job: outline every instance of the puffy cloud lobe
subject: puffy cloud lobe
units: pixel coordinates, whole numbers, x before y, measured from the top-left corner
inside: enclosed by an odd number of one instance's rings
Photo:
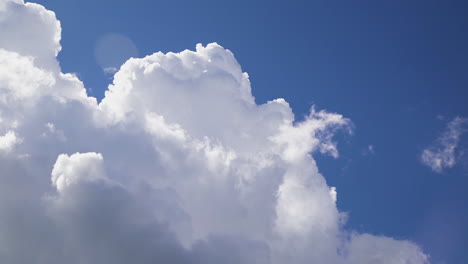
[[[6,103],[7,98],[11,97],[14,99],[21,99],[29,97],[35,97],[40,93],[42,89],[49,89],[55,84],[55,79],[51,73],[35,67],[34,66],[33,57],[25,57],[13,52],[4,50],[0,50],[0,84],[2,88],[2,95],[1,100]],[[26,78],[23,76],[29,76]]]
[[[26,3],[22,0],[0,0],[0,32],[2,32],[2,36],[0,39],[0,47],[27,56],[34,57],[37,63],[42,66],[53,67],[58,70],[58,64],[55,58],[61,49],[60,43],[61,33],[61,29],[60,22],[56,19],[55,15],[52,11],[46,10],[43,6],[33,3]],[[34,40],[32,44],[30,40]]]
[[[73,185],[78,184],[83,181],[87,182],[91,182],[105,179],[103,164],[103,158],[101,154],[97,153],[77,153],[70,156],[63,154],[58,157],[52,171],[52,184],[61,192]]]
[[[439,137],[434,145],[424,149],[421,155],[421,161],[427,166],[431,168],[434,172],[442,173],[444,169],[454,167],[457,161],[456,152],[459,145],[460,138],[467,130],[468,119],[460,117],[456,117],[451,121],[447,124],[447,128],[440,137]]]
[[[318,149],[323,153],[328,153],[334,157],[338,157],[338,152],[335,144],[330,140],[333,134],[332,131],[338,127],[349,125],[349,121],[338,114],[328,113],[324,111],[316,112],[314,108],[312,108],[309,117],[303,122],[296,126],[292,126],[287,123],[279,129],[282,131],[272,139],[279,145],[284,145],[283,154],[283,158],[287,160],[292,161],[300,159],[309,153]]]
[[[12,263],[269,263],[428,263],[428,258],[414,243],[364,234],[353,234],[343,229],[343,215],[336,209],[337,189],[328,187],[311,154],[318,152],[338,156],[336,144],[332,139],[335,129],[349,129],[350,121],[340,115],[313,109],[304,121],[295,123],[293,113],[287,102],[280,98],[258,106],[252,96],[248,75],[243,72],[231,52],[216,44],[197,45],[196,50],[164,54],[158,53],[142,58],[131,58],[120,68],[101,103],[87,96],[84,86],[74,75],[61,73],[55,56],[60,49],[60,24],[53,13],[36,4],[1,0],[0,5],[0,29],[5,33],[0,40],[0,136],[0,149],[8,149],[0,158],[0,216],[0,262]]]
[[[17,137],[15,133],[16,132],[9,130],[5,135],[1,136],[0,137],[0,151],[9,152],[13,149],[15,145],[21,143],[22,139]]]

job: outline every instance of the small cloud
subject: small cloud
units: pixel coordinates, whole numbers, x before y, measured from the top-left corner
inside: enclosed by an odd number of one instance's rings
[[[67,140],[67,138],[62,130],[56,128],[55,124],[53,123],[47,122],[45,125],[46,131],[41,134],[41,137],[45,137],[44,138],[48,137],[52,137],[61,141],[63,141],[62,142]]]
[[[103,70],[105,74],[111,75],[115,74],[118,70],[116,67],[105,67]]]
[[[375,153],[374,146],[372,145],[368,145],[368,147],[362,151],[362,155],[365,156],[375,155]]]
[[[458,150],[459,146],[460,137],[467,131],[466,124],[468,124],[468,118],[457,117],[450,121],[447,125],[446,129],[433,145],[423,150],[421,155],[421,159],[422,163],[431,168],[434,172],[442,173],[444,169],[453,167],[457,162],[457,158],[456,151]],[[462,151],[458,153],[464,153]]]
[[[442,121],[446,119],[447,118],[443,115],[440,114],[436,116],[437,121],[438,120],[441,120]]]
[[[16,133],[13,131],[8,131],[5,135],[1,136],[0,137],[0,151],[6,152],[10,152],[16,145],[21,143],[22,141],[22,139],[17,137]]]

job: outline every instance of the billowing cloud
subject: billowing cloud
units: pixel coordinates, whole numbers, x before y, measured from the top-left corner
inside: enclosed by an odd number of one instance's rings
[[[349,130],[350,121],[339,114],[312,109],[305,121],[295,122],[293,111],[285,100],[280,98],[258,106],[252,95],[248,75],[244,73],[231,52],[214,43],[178,53],[156,53],[147,57],[130,59],[121,66],[101,103],[88,96],[82,83],[75,75],[61,73],[56,57],[60,49],[60,24],[53,13],[39,5],[15,0],[0,0],[0,170],[0,262],[13,264],[20,263],[195,263],[272,264],[295,263],[428,263],[428,256],[413,242],[347,231],[343,227],[345,216],[335,207],[340,191],[327,185],[313,157],[315,152],[338,157],[337,143],[333,141],[333,133],[339,129]]]
[[[421,157],[421,161],[426,165],[436,172],[441,173],[445,169],[455,166],[457,159],[457,149],[459,146],[460,137],[467,132],[468,119],[460,117],[457,117],[450,121],[447,125],[446,129],[433,145],[423,150]]]

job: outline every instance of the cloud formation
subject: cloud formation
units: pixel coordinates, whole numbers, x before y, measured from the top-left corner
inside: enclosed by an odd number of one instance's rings
[[[101,103],[87,96],[85,86],[75,75],[62,73],[56,58],[60,48],[60,24],[52,12],[39,5],[18,0],[0,0],[0,180],[0,262],[13,264],[20,263],[200,263],[271,264],[294,263],[428,263],[428,257],[412,242],[348,231],[343,228],[344,218],[335,205],[338,195],[336,188],[328,186],[312,155],[318,152],[337,157],[338,153],[332,134],[339,129],[349,129],[349,120],[338,114],[312,109],[305,121],[295,122],[293,111],[285,100],[277,99],[261,105],[255,103],[248,76],[244,73],[231,52],[214,43],[178,53],[156,53],[146,57],[130,59],[121,66]]]
[[[467,129],[468,119],[460,117],[457,117],[450,121],[447,125],[446,129],[433,145],[423,150],[421,157],[421,161],[427,166],[431,168],[434,172],[442,173],[444,169],[451,168],[456,165],[457,159],[457,155],[456,153],[459,146],[460,137],[468,131]]]

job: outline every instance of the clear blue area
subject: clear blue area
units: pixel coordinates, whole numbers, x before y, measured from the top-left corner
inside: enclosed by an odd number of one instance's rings
[[[38,0],[39,3],[56,12],[63,28],[62,49],[59,58],[64,72],[76,72],[91,94],[101,100],[110,80],[95,60],[95,49],[98,39],[109,32],[128,36],[134,43],[141,57],[157,51],[178,51],[195,48],[196,43],[216,42],[233,51],[243,68],[251,77],[253,93],[259,104],[278,97],[286,98],[300,119],[314,103],[318,108],[340,113],[351,119],[356,127],[354,135],[338,135],[341,158],[317,157],[320,168],[330,184],[337,187],[339,209],[349,213],[348,228],[371,233],[416,241],[431,255],[434,263],[468,263],[468,163],[466,159],[442,174],[437,174],[421,164],[419,158],[422,150],[433,142],[442,132],[447,122],[457,116],[468,116],[468,1],[407,0],[383,1],[335,1],[331,0],[311,1],[242,0],[232,1],[208,0],[135,0],[131,1],[109,0]],[[375,150],[375,155],[363,155],[363,151],[371,144]],[[468,142],[466,134],[461,143],[466,148]]]

